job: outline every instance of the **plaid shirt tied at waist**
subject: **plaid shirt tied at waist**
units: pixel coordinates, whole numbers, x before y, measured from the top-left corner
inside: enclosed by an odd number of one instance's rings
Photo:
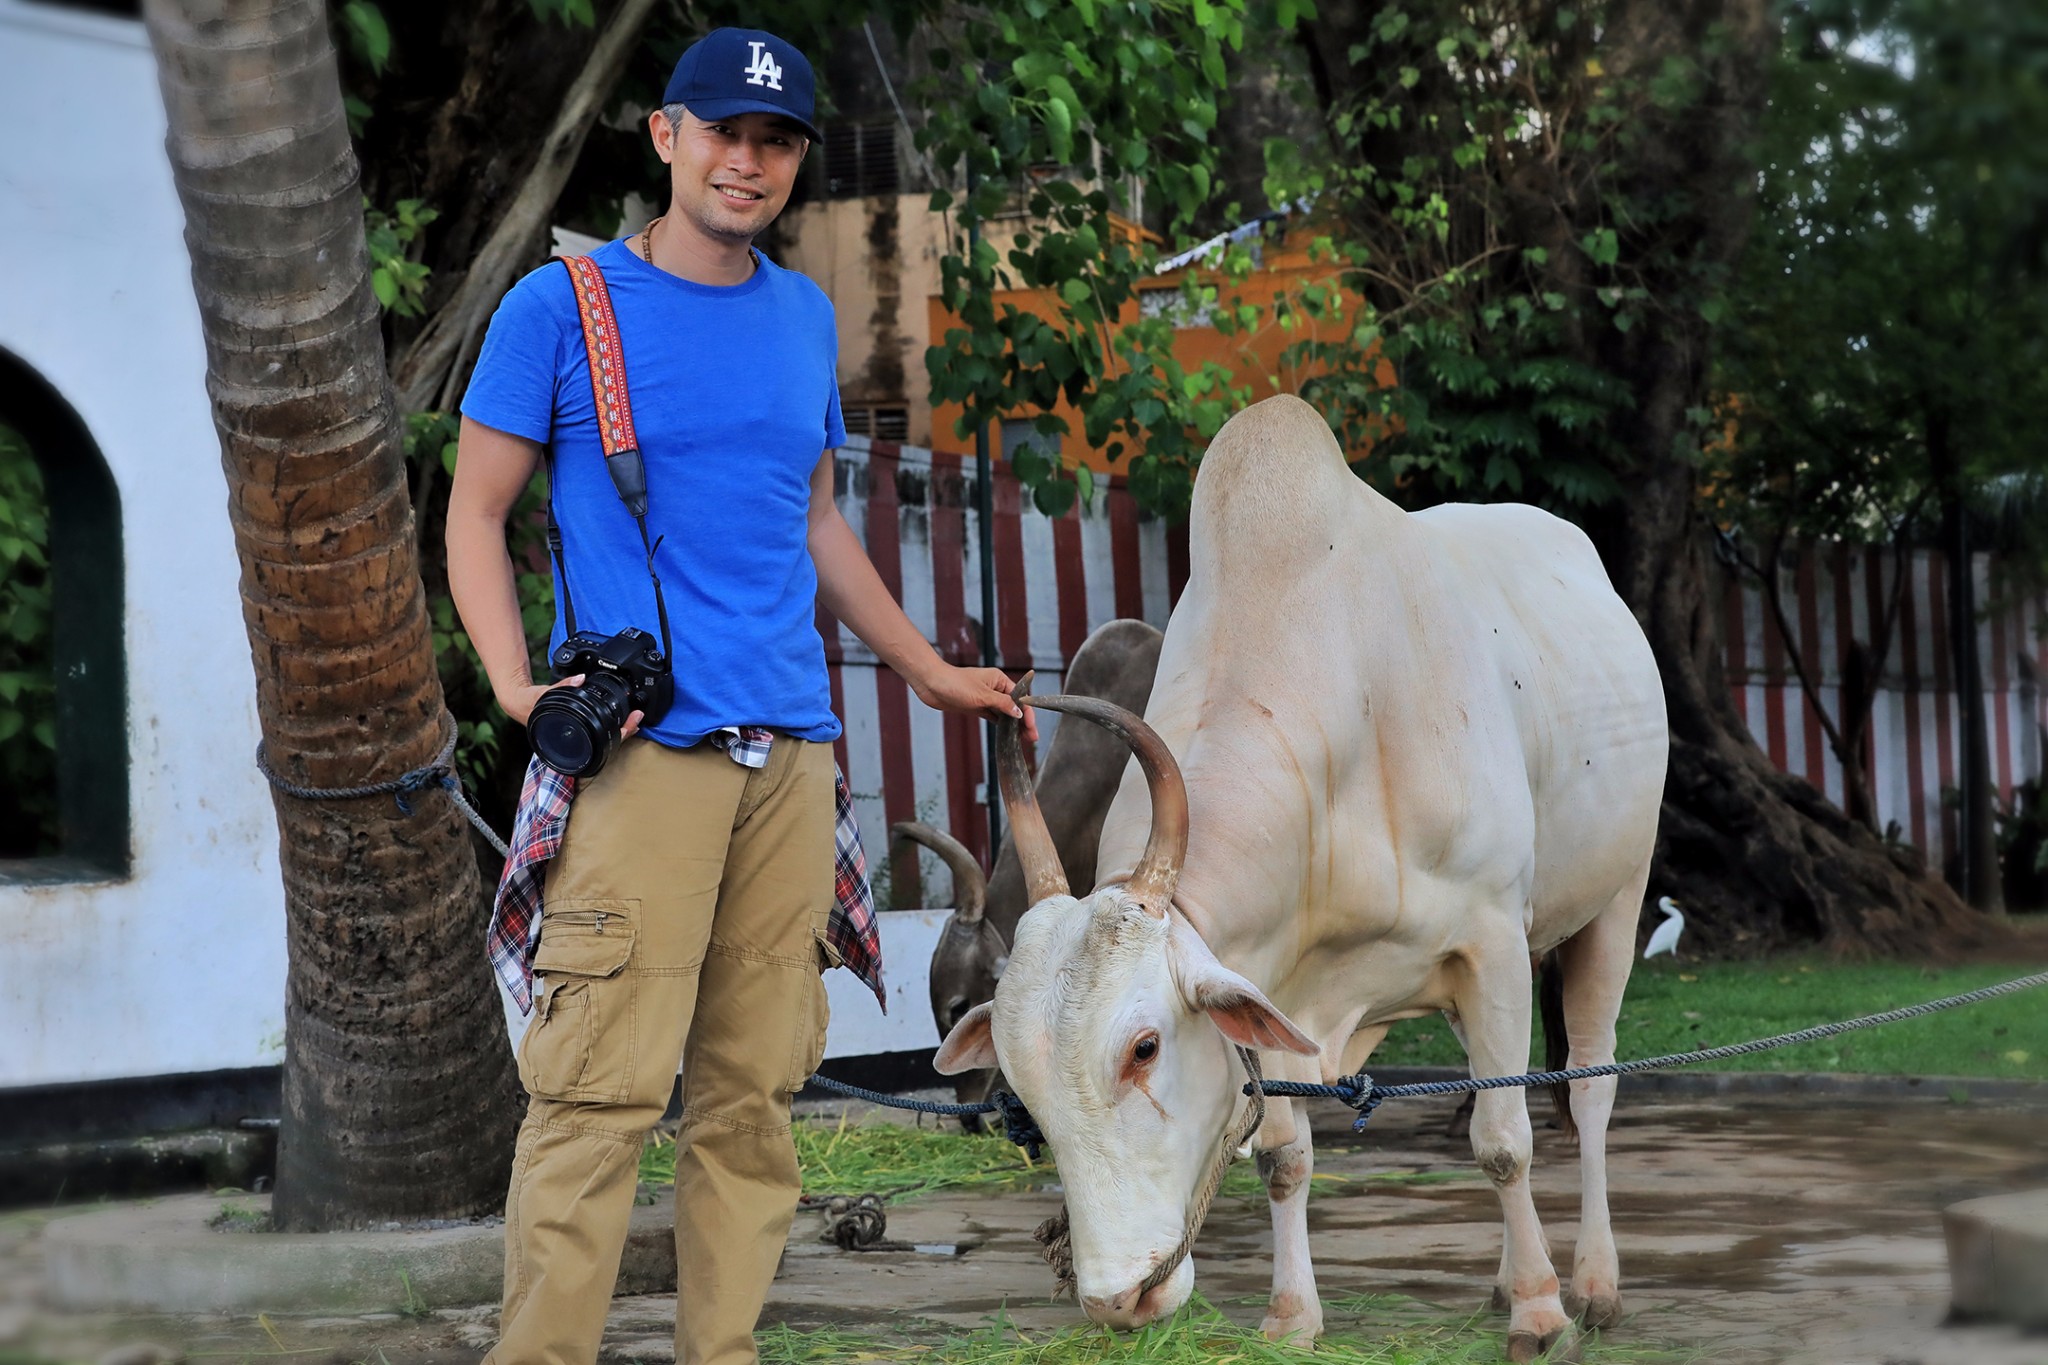
[[[578,782],[535,759],[530,762],[514,826],[511,848],[496,894],[486,948],[495,973],[524,1015],[532,1011],[533,963],[540,939],[546,865],[558,852]],[[827,934],[846,968],[869,986],[886,1012],[881,949],[862,844],[845,777],[835,769],[835,897]],[[737,764],[757,769],[766,765],[773,733],[761,727],[743,727],[711,736]]]

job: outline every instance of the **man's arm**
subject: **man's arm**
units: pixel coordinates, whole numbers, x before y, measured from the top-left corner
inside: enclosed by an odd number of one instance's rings
[[[818,577],[820,602],[912,686],[921,701],[935,709],[994,717],[1022,717],[1028,738],[1037,739],[1034,714],[1011,699],[1015,684],[997,668],[962,668],[945,662],[912,624],[887,589],[859,541],[836,507],[833,496],[833,455],[827,449],[813,472],[807,539]]]
[[[548,688],[533,684],[529,653],[506,538],[506,519],[538,467],[542,448],[536,443],[464,418],[461,422],[456,465],[446,518],[447,569],[451,594],[464,627],[487,672],[500,707],[523,726],[536,699]]]

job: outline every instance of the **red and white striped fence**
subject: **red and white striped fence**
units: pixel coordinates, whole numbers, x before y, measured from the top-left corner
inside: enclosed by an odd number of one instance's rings
[[[1117,617],[1140,618],[1162,628],[1187,576],[1186,531],[1142,514],[1121,477],[1099,479],[1093,502],[1052,520],[1032,507],[1012,474],[998,462],[993,499],[999,661],[1010,671],[1038,670],[1040,692],[1056,691],[1070,656],[1095,626]],[[980,521],[973,458],[855,437],[837,453],[837,504],[912,621],[949,661],[971,665],[980,661]],[[907,685],[821,607],[818,624],[824,639],[835,708],[846,724],[837,755],[853,792],[872,863],[882,863],[881,844],[893,821],[920,817],[952,832],[988,862],[983,736],[979,721],[936,713],[916,702]],[[901,908],[923,904],[922,872],[913,853],[888,861],[887,902]],[[1043,745],[1057,726],[1057,716],[1041,712],[1037,717]]]
[[[1094,501],[1054,520],[1037,512],[999,461],[993,490],[999,660],[1011,672],[1035,668],[1043,692],[1057,689],[1068,658],[1092,628],[1117,617],[1137,617],[1163,628],[1188,575],[1186,531],[1142,514],[1121,477],[1099,479]],[[914,907],[944,891],[924,887],[936,861],[882,856],[886,830],[893,821],[919,817],[952,831],[987,863],[983,744],[980,722],[938,714],[917,703],[906,684],[820,608],[835,708],[846,724],[838,749],[888,904]],[[1831,713],[1838,713],[1843,666],[1851,637],[1868,641],[1894,573],[1891,555],[1836,547],[1792,558],[1780,585],[1797,639],[1789,643],[1773,623],[1754,578],[1729,571],[1723,598],[1729,685],[1756,739],[1776,762],[1843,800],[1841,769],[1788,664],[1788,649],[1798,648]],[[953,662],[978,663],[980,594],[979,520],[973,458],[854,437],[838,453],[837,503],[914,624]],[[1945,564],[1938,553],[1916,552],[1873,710],[1870,784],[1881,823],[1894,820],[1935,866],[1955,842],[1955,813],[1941,799],[1960,771],[1960,717],[1947,649]],[[2048,701],[2035,681],[2048,669],[2048,596],[2006,602],[1979,623],[1994,776],[2003,801],[2017,782],[2040,775]],[[1979,603],[1993,601],[1992,567],[1981,554],[1975,565]],[[1040,712],[1042,744],[1059,718]]]
[[[1790,664],[1794,648],[1832,717],[1839,719],[1842,681],[1852,638],[1869,644],[1896,578],[1898,561],[1891,552],[1832,545],[1789,555],[1778,584],[1793,638],[1782,633],[1754,575],[1729,573],[1723,597],[1727,674],[1732,696],[1755,738],[1778,766],[1807,778],[1839,804],[1844,796],[1842,768]],[[1958,844],[1957,811],[1942,793],[1956,787],[1961,770],[1962,714],[1949,641],[1949,564],[1945,555],[1920,549],[1906,559],[1907,577],[1872,710],[1866,779],[1882,827],[1896,821],[1902,838],[1920,848],[1936,869]],[[1989,555],[1977,554],[1971,564],[1980,617],[1977,629],[1992,776],[2001,802],[2010,802],[2015,784],[2041,775],[2043,726],[2048,720],[2039,680],[2048,668],[2047,595],[2003,595]]]

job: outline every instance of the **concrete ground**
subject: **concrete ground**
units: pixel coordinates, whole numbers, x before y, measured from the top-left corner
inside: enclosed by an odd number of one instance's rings
[[[1629,1101],[1625,1082],[1609,1160],[1628,1318],[1610,1339],[1677,1347],[1693,1357],[1738,1365],[2048,1365],[2048,1337],[1988,1326],[1944,1326],[1950,1297],[1940,1213],[1955,1201],[2048,1185],[2048,1145],[2040,1106],[1804,1096]],[[1381,1108],[1368,1135],[1354,1137],[1333,1108],[1318,1109],[1318,1194],[1310,1210],[1321,1292],[1349,1331],[1412,1323],[1412,1311],[1368,1296],[1403,1295],[1462,1314],[1483,1305],[1498,1256],[1498,1202],[1471,1167],[1468,1144],[1445,1134],[1451,1101],[1396,1101]],[[892,1208],[888,1235],[927,1250],[848,1254],[818,1241],[822,1215],[800,1214],[763,1323],[849,1328],[915,1341],[981,1325],[999,1308],[1023,1328],[1079,1324],[1073,1305],[1046,1302],[1049,1279],[1029,1232],[1059,1205],[1057,1190],[940,1194]],[[38,1304],[44,1212],[0,1216],[0,1365],[79,1361],[139,1365],[180,1357],[228,1361],[285,1355],[308,1362],[473,1365],[494,1338],[494,1308],[416,1303],[407,1314],[234,1317],[62,1315]],[[1198,1289],[1234,1319],[1255,1325],[1263,1311],[1271,1241],[1264,1199],[1220,1198],[1197,1253]],[[1557,1260],[1568,1265],[1577,1216],[1576,1163],[1538,1102],[1537,1198]],[[670,1359],[673,1307],[666,1294],[615,1299],[604,1352],[610,1361]]]

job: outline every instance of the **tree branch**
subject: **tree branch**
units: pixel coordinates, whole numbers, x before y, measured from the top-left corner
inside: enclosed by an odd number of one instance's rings
[[[547,230],[548,221],[592,127],[621,74],[640,31],[659,0],[623,0],[567,94],[537,158],[502,219],[482,246],[457,292],[401,355],[392,372],[403,412],[444,409],[453,401],[480,344],[482,329],[519,268],[527,262],[534,240]]]

